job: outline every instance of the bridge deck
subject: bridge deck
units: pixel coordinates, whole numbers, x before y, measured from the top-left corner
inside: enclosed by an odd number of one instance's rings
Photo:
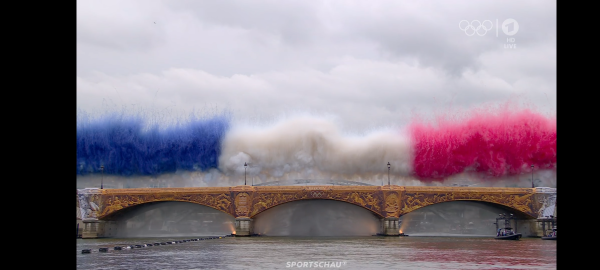
[[[387,191],[391,190],[398,191],[421,192],[439,192],[472,193],[540,193],[536,190],[541,189],[545,191],[549,188],[519,188],[495,187],[451,187],[429,186],[399,186],[395,185],[375,186],[344,186],[322,185],[311,185],[309,186],[244,186],[222,187],[189,187],[167,188],[135,188],[113,189],[86,189],[92,191],[89,193],[114,194],[130,194],[153,193],[163,193],[200,192],[204,193],[209,192],[213,192],[218,193],[232,191],[245,191],[264,192],[285,191],[324,190],[351,191]]]

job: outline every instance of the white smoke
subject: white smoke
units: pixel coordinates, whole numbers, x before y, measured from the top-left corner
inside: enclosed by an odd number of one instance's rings
[[[313,178],[311,179],[339,179],[361,181],[368,181],[386,176],[388,172],[387,163],[391,163],[390,174],[397,176],[409,176],[412,168],[412,159],[409,139],[399,130],[388,129],[376,131],[364,136],[356,136],[344,135],[332,120],[309,116],[299,116],[289,119],[285,119],[267,127],[240,125],[234,126],[224,138],[222,151],[219,161],[221,171],[225,174],[244,174],[244,163],[249,165],[246,172],[248,176],[257,177],[264,181]]]

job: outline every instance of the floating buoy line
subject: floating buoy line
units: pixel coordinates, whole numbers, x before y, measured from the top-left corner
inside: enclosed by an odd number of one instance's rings
[[[166,245],[170,245],[190,242],[194,241],[198,241],[216,239],[223,239],[226,237],[233,237],[233,235],[228,235],[224,236],[218,236],[211,237],[197,238],[181,240],[162,242],[158,242],[146,244],[131,245],[119,246],[115,246],[112,250],[116,251],[118,250],[137,249],[146,247]],[[97,250],[101,253],[107,253],[110,249],[106,247],[102,247]],[[80,254],[88,254],[92,253],[92,249],[83,249]]]

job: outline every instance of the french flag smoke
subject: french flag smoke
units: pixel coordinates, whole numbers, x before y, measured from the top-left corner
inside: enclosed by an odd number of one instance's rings
[[[254,125],[237,121],[227,113],[201,117],[191,117],[187,120],[165,126],[149,122],[142,117],[123,114],[109,114],[98,117],[77,117],[77,177],[99,174],[102,165],[104,174],[122,177],[150,177],[183,172],[210,175],[210,179],[225,185],[238,185],[245,172],[259,183],[287,179],[334,179],[377,183],[388,176],[387,162],[391,163],[390,174],[396,180],[425,183],[440,182],[457,175],[468,173],[489,181],[530,173],[534,170],[556,170],[556,117],[543,115],[528,109],[512,109],[482,110],[472,110],[460,117],[439,117],[434,121],[415,120],[405,127],[397,129],[382,129],[360,136],[344,134],[331,119],[312,116],[289,117],[266,125]]]
[[[437,126],[420,123],[413,123],[409,127],[413,141],[411,147],[414,152],[413,162],[413,172],[417,177],[425,179],[438,179],[448,177],[466,170],[472,170],[493,177],[499,177],[507,175],[515,175],[531,171],[530,166],[540,169],[551,169],[556,167],[556,119],[547,118],[528,110],[513,112],[507,110],[495,114],[484,112],[475,112],[465,121],[457,122],[444,119],[440,119]]]

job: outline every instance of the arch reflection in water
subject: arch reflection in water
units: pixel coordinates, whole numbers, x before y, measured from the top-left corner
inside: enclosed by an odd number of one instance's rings
[[[212,208],[196,204],[185,202],[158,202],[145,204],[126,210],[114,219],[119,223],[116,236],[120,238],[137,237],[158,237],[181,236],[220,235],[231,234],[234,230],[234,218],[227,214]]]
[[[370,236],[376,234],[380,226],[380,221],[378,217],[369,210],[348,203],[331,200],[307,200],[291,202],[281,205],[265,211],[254,217],[254,233],[270,236]]]

